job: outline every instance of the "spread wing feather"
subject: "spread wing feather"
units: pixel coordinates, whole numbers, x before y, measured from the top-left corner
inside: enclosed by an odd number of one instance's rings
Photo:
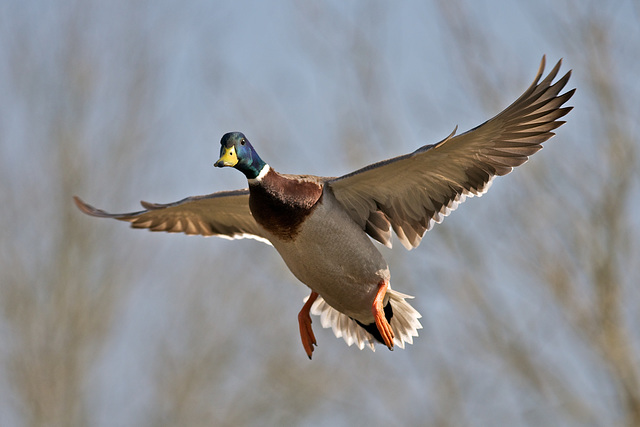
[[[271,244],[264,236],[261,228],[256,222],[249,209],[249,192],[247,188],[243,190],[218,192],[209,195],[189,197],[177,202],[166,204],[151,203],[142,201],[141,203],[145,210],[130,213],[114,214],[95,208],[85,203],[79,197],[74,197],[75,203],[82,212],[95,217],[110,218],[130,222],[132,228],[146,228],[152,231],[162,231],[176,233],[184,233],[190,235],[217,236],[230,239],[251,238]]]
[[[373,238],[391,247],[391,228],[395,232],[402,244],[408,249],[418,246],[423,236],[435,223],[439,223],[467,197],[480,196],[488,190],[494,177],[504,175],[528,160],[530,156],[542,148],[541,144],[554,135],[552,131],[566,122],[558,120],[566,115],[573,107],[561,107],[574,95],[575,89],[559,94],[570,78],[571,70],[553,84],[561,64],[561,60],[541,82],[546,60],[544,56],[533,84],[514,103],[490,120],[463,134],[455,136],[455,130],[447,138],[436,144],[424,146],[409,154],[373,164],[341,177],[328,179],[326,183],[353,219]]]

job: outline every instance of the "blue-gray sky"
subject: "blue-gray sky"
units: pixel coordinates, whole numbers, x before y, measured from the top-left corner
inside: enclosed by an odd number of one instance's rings
[[[602,151],[590,125],[596,106],[589,97],[587,71],[577,42],[560,42],[578,36],[571,24],[575,16],[605,13],[613,24],[606,29],[616,67],[609,70],[612,79],[625,82],[621,109],[638,112],[638,7],[622,0],[573,10],[550,2],[466,2],[453,16],[471,20],[464,46],[451,33],[436,2],[358,2],[236,1],[7,1],[0,5],[0,176],[12,191],[2,196],[21,225],[4,230],[5,255],[14,250],[28,265],[52,262],[55,247],[49,236],[59,197],[69,197],[49,178],[60,165],[51,157],[68,156],[72,165],[81,162],[91,173],[70,187],[89,202],[111,211],[137,210],[136,201],[171,202],[187,196],[247,186],[244,177],[232,170],[213,170],[222,133],[243,130],[264,159],[281,172],[341,175],[358,167],[441,140],[458,124],[460,132],[476,126],[513,101],[532,81],[543,53],[547,55],[547,69],[564,57],[563,70],[575,69],[569,87],[579,87],[568,122],[542,152],[520,170],[500,180],[482,200],[471,199],[440,226],[493,242],[485,257],[495,264],[480,266],[494,282],[489,290],[519,330],[539,334],[535,360],[553,370],[601,412],[604,420],[616,420],[616,409],[607,408],[614,386],[597,386],[605,375],[567,327],[551,333],[543,329],[564,314],[545,307],[546,291],[527,286],[532,280],[499,257],[524,241],[495,234],[500,228],[493,218],[497,204],[520,203],[518,192],[533,175],[536,160],[551,168],[576,156],[579,167],[599,164]],[[406,407],[385,408],[397,389],[435,402],[438,390],[421,388],[437,375],[426,368],[456,356],[469,384],[464,384],[461,424],[482,425],[502,417],[512,425],[527,425],[538,420],[557,420],[536,393],[513,394],[513,382],[500,378],[504,363],[484,355],[467,355],[468,328],[458,306],[450,302],[464,285],[456,282],[475,262],[453,257],[457,249],[438,246],[447,240],[447,231],[431,231],[419,248],[408,253],[399,245],[384,254],[389,258],[397,290],[416,295],[416,305],[424,316],[425,331],[415,344],[404,351],[357,352],[313,322],[321,345],[309,364],[299,348],[295,315],[307,290],[290,275],[273,250],[256,242],[239,242],[147,233],[77,215],[72,221],[113,232],[101,251],[115,252],[136,267],[134,276],[116,277],[133,290],[115,313],[112,329],[87,386],[91,422],[96,425],[135,425],[152,420],[154,395],[153,367],[163,335],[179,348],[183,332],[175,300],[195,292],[211,297],[210,310],[265,310],[263,324],[223,324],[236,338],[229,352],[239,351],[228,373],[211,380],[212,406],[234,407],[230,400],[269,369],[260,355],[270,343],[295,355],[292,372],[303,372],[318,363],[341,376],[385,369],[394,377],[387,384],[357,377],[345,384],[357,403],[344,402],[346,392],[335,397],[325,391],[332,387],[306,384],[303,377],[285,378],[265,392],[284,397],[283,388],[320,389],[309,393],[319,409],[303,422],[321,425],[353,421],[360,410],[387,423],[409,424],[428,416],[409,398]],[[482,99],[483,88],[474,88],[463,55],[476,56],[500,90]],[[629,231],[631,256],[638,255],[638,198],[629,210],[633,226]],[[52,131],[81,140],[79,152],[59,151]],[[0,424],[19,424],[21,412],[10,402]],[[128,149],[126,162],[103,161],[120,144]],[[544,206],[566,223],[561,206]],[[570,182],[555,184],[571,198]],[[588,180],[598,180],[599,170],[585,170]],[[637,308],[627,309],[629,320],[639,319]],[[270,328],[277,315],[287,319]],[[640,330],[629,331],[638,343]],[[261,297],[277,301],[260,305]],[[638,194],[637,175],[631,190]]]

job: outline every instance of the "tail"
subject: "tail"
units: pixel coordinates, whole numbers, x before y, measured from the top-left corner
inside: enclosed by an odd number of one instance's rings
[[[359,349],[363,349],[367,344],[371,350],[375,351],[374,343],[379,341],[353,319],[335,309],[325,302],[320,295],[311,307],[311,313],[320,317],[322,327],[327,328],[331,327],[337,339],[342,337],[349,346],[356,344]],[[413,337],[418,337],[418,329],[423,328],[418,319],[422,317],[406,300],[414,297],[390,289],[387,291],[393,314],[390,323],[395,336],[394,344],[400,348],[404,349],[405,343],[413,344]]]

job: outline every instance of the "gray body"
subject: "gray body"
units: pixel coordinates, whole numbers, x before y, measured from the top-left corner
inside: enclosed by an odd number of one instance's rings
[[[369,237],[353,220],[335,198],[331,190],[325,186],[322,197],[316,206],[314,212],[304,221],[295,239],[283,240],[265,230],[265,234],[279,253],[292,273],[302,282],[323,297],[326,302],[335,309],[364,324],[373,323],[372,304],[378,288],[378,284],[383,280],[389,281],[390,275],[388,265]]]

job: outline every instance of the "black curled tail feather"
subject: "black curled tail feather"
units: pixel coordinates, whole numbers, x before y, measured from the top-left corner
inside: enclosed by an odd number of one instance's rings
[[[384,343],[383,339],[377,327],[375,322],[367,325],[365,325],[357,320],[353,319],[360,326],[373,336],[379,343]],[[392,305],[390,300],[384,308],[384,312],[386,320],[390,323],[393,316],[393,310]]]

